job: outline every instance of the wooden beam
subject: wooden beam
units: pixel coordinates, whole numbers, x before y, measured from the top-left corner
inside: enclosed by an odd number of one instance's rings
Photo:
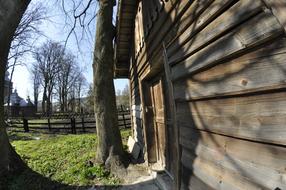
[[[175,88],[174,93],[175,99],[179,101],[191,101],[201,99],[222,97],[229,96],[236,96],[248,93],[252,93],[260,91],[266,91],[275,90],[283,88],[286,88],[286,78],[285,74],[286,66],[286,38],[280,38],[275,41],[256,50],[223,64],[218,65],[207,70],[194,75],[183,82],[178,80],[174,85]],[[264,76],[271,76],[271,78]]]
[[[175,138],[175,142],[176,152],[177,153],[175,163],[175,171],[176,169],[175,177],[176,189],[180,190],[181,172],[181,167],[180,163],[181,158],[180,155],[181,149],[180,151],[179,136],[179,129],[177,125],[176,114],[176,106],[174,98],[174,91],[171,75],[171,69],[168,63],[168,61],[165,44],[163,43],[162,49],[163,47],[163,52],[164,62],[163,60],[164,65],[164,69],[167,83],[169,94],[168,100],[170,105],[170,110],[171,114],[170,117],[172,127],[175,129],[175,135],[174,133]]]
[[[244,52],[246,53],[250,49],[261,44],[273,39],[283,33],[283,30],[275,17],[270,13],[262,13],[260,14],[239,27],[236,30],[211,44],[179,63],[172,63],[176,64],[172,69],[172,74],[173,80],[177,80],[184,77],[189,76],[194,73],[197,73],[204,69],[209,68],[217,64],[223,63],[223,60],[237,56]]]
[[[286,116],[286,92],[280,92],[278,93],[272,93],[253,96],[237,97],[233,98],[219,99],[190,102],[177,102],[177,120],[179,126],[207,131],[242,139],[246,139],[254,141],[285,146],[286,142],[285,120]],[[185,133],[180,131],[181,133]]]
[[[272,12],[277,18],[280,23],[283,27],[286,32],[286,1],[284,0],[263,0],[270,9]]]
[[[280,179],[283,178],[285,172],[283,167],[286,163],[285,158],[286,152],[284,147],[275,146],[247,141],[219,135],[202,131],[190,130],[182,127],[182,137],[181,142],[183,147],[182,156],[182,162],[184,166],[183,170],[187,170],[183,174],[185,185],[190,186],[185,189],[200,189],[197,184],[193,184],[189,181],[195,176],[198,177],[202,182],[213,189],[225,190],[252,189],[285,189],[286,187],[284,181]]]

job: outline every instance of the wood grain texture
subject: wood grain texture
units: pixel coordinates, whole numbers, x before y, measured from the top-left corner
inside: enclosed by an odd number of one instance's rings
[[[193,15],[188,19],[192,22],[188,26],[183,32],[184,33],[178,33],[178,36],[172,40],[172,43],[168,44],[167,49],[167,54],[173,54],[178,48],[178,46],[183,45],[195,35],[212,21],[218,16],[223,13],[223,12],[226,8],[227,7],[232,5],[235,1],[233,0],[227,1],[229,0],[216,0],[218,1],[205,2],[207,3],[202,2],[202,4],[198,2],[193,4],[192,7]]]
[[[286,38],[279,39],[276,40],[276,41],[262,47],[257,50],[242,56],[226,63],[218,65],[210,69],[192,76],[183,81],[178,81],[174,83],[174,95],[175,99],[180,101],[189,100],[194,100],[206,98],[211,98],[233,95],[238,95],[268,90],[272,90],[280,88],[286,88]]]
[[[286,49],[285,26],[278,15],[284,15],[279,6],[278,11],[263,2],[280,2],[273,0],[237,0],[229,1],[225,0],[183,1],[174,0],[157,4],[159,1],[149,1],[158,8],[149,10],[148,23],[152,22],[152,28],[144,27],[149,30],[140,36],[137,54],[130,70],[132,95],[132,104],[142,103],[143,109],[153,107],[143,99],[147,92],[142,81],[147,81],[165,68],[167,80],[165,84],[173,91],[173,98],[167,99],[169,92],[163,92],[165,100],[171,101],[171,105],[175,114],[170,118],[159,118],[157,122],[166,121],[168,128],[168,135],[175,136],[169,128],[175,123],[178,136],[176,145],[177,151],[165,150],[176,154],[169,158],[180,158],[176,161],[167,158],[167,164],[177,165],[177,175],[181,182],[181,189],[204,190],[237,190],[286,189],[286,88]],[[143,116],[142,124],[144,128],[145,147],[151,154],[146,156],[150,162],[156,162],[158,156],[152,145],[157,144],[154,139],[149,139],[146,134],[157,136],[164,134],[149,127],[150,123],[154,123],[150,115],[143,114],[138,109],[133,109],[133,120],[140,120],[139,113]],[[161,42],[167,43],[167,50],[163,58]],[[166,62],[163,68],[162,57]],[[145,17],[141,17],[142,23]],[[171,108],[166,106],[166,110]]]
[[[268,40],[270,40],[284,32],[277,20],[272,14],[268,13],[263,13],[250,20],[238,28],[233,32],[227,35],[206,47],[180,63],[174,66],[172,70],[172,74],[173,80],[177,80],[190,74],[202,69],[221,62],[225,58],[233,56],[248,50]]]
[[[263,0],[268,6],[271,10],[272,12],[277,18],[286,31],[286,10],[285,12],[286,6],[286,1],[282,0]]]
[[[210,7],[213,2],[214,4],[214,0],[201,0],[199,1],[193,1],[193,2],[184,13],[174,24],[169,30],[168,34],[165,39],[164,37],[164,43],[166,44],[166,48],[167,47],[179,38],[189,27],[191,25],[198,20],[200,15],[202,15],[205,10]]]
[[[208,25],[201,31],[195,36],[189,40],[188,40],[192,35],[193,31],[189,31],[190,30],[197,30],[194,28],[192,29],[193,26],[188,30],[189,34],[185,33],[179,37],[177,42],[173,44],[167,52],[169,59],[169,64],[173,64],[175,62],[179,62],[177,61],[182,60],[186,57],[189,56],[200,49],[221,36],[222,36],[233,28],[256,14],[262,10],[262,5],[261,1],[245,0],[244,1],[240,1],[234,5],[230,8]],[[174,53],[172,55],[172,49]]]
[[[198,101],[186,103],[185,102],[177,103],[177,116],[179,125],[192,128],[214,132],[235,137],[247,139],[256,141],[286,145],[286,131],[285,127],[286,121],[286,92],[281,92],[279,93],[273,93],[254,96],[211,100],[205,101]]]
[[[182,132],[181,142],[183,147],[182,160],[184,167],[192,171],[192,175],[196,176],[209,186],[215,189],[241,189],[239,190],[248,189],[274,189],[278,187],[283,190],[286,186],[285,180],[286,148],[280,147],[241,140],[201,131],[192,130],[183,127],[181,130]],[[198,135],[200,139],[199,141],[193,140],[188,134],[193,133]],[[192,148],[188,145],[195,144]]]
[[[170,169],[174,168],[173,171],[175,177],[175,181],[176,187],[178,190],[180,187],[181,175],[180,177],[181,170],[180,165],[180,161],[179,138],[179,129],[176,124],[177,124],[176,117],[176,107],[174,97],[174,91],[173,84],[171,80],[171,70],[168,64],[168,59],[167,57],[165,44],[163,42],[163,60],[165,75],[165,80],[167,88],[168,92],[169,93],[164,93],[165,100],[166,118],[166,123],[168,126],[167,128],[169,129],[168,134],[168,143],[173,145],[169,146],[169,149],[173,149],[168,151],[170,156],[169,157],[174,160],[172,162],[170,159]]]
[[[150,35],[146,39],[144,44],[145,44],[142,48],[142,50],[136,57],[138,68],[138,72],[140,73],[145,71],[142,71],[145,67],[153,62],[151,59],[159,54],[158,47],[161,46],[162,41],[172,25],[177,20],[183,15],[185,9],[193,3],[189,1],[184,1],[172,0],[174,1],[169,1],[165,3],[164,10],[160,12],[159,18],[157,20],[153,25],[152,29],[150,31]]]

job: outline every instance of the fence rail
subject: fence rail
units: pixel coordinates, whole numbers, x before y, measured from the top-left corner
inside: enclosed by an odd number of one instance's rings
[[[8,128],[13,129],[17,129],[25,131],[23,132],[28,132],[36,130],[44,130],[55,133],[56,132],[63,131],[69,133],[75,134],[79,132],[90,132],[96,129],[96,124],[93,112],[87,114],[82,114],[62,115],[62,117],[54,116],[46,117],[41,117],[17,118],[10,118],[6,120]],[[118,126],[121,128],[131,128],[131,122],[130,111],[122,110],[124,111],[118,111]]]

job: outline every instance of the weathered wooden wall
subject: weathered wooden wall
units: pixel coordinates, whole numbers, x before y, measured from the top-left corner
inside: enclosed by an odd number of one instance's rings
[[[165,1],[155,0],[149,1],[140,1],[139,4],[135,21],[135,35],[134,56],[131,61],[130,72],[131,99],[133,106],[137,103],[137,107],[141,106],[140,112],[137,111],[137,118],[133,117],[133,121],[137,121],[142,127],[141,128],[134,126],[134,128],[138,130],[137,134],[143,133],[141,138],[145,140],[145,154],[151,147],[147,146],[151,143],[155,143],[150,139],[148,139],[148,133],[152,132],[144,126],[144,122],[150,122],[147,117],[143,122],[145,108],[143,100],[146,95],[146,91],[144,89],[144,85],[143,80],[147,81],[148,80],[155,76],[164,74],[162,41],[166,34],[168,27],[161,27],[166,23],[170,24],[173,22],[169,18],[169,13],[172,11],[172,17],[175,18],[176,14],[173,9],[177,2],[173,0]],[[177,171],[177,148],[176,137],[174,129],[174,122],[170,112],[168,86],[165,80],[163,85],[165,90],[164,97],[165,95],[166,121],[166,133],[168,141],[166,141],[166,145],[162,145],[169,148],[167,150],[163,150],[169,155],[165,155],[166,159],[166,170],[175,178]],[[162,29],[164,30],[165,35],[158,35]],[[147,154],[146,158],[150,159]],[[151,160],[152,163],[154,160]]]
[[[179,143],[174,142],[176,148],[180,154],[173,156],[172,164],[179,164],[171,171],[179,181],[181,189],[221,189],[225,190],[236,189],[246,190],[259,189],[286,189],[286,57],[286,46],[285,21],[286,3],[281,0],[206,0],[194,1],[184,0],[180,1],[142,0],[139,4],[135,25],[135,36],[134,55],[130,68],[131,94],[134,113],[134,120],[142,125],[142,99],[144,92],[140,86],[143,80],[166,70],[170,71],[166,76],[165,100],[171,102],[167,109],[170,116],[171,124],[169,134],[174,136],[178,135]],[[174,101],[174,109],[171,108]]]

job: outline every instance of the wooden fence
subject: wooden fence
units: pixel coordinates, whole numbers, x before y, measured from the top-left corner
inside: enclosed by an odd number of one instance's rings
[[[17,129],[21,131],[27,132],[34,131],[45,131],[54,133],[57,132],[62,132],[75,134],[79,132],[82,133],[95,131],[96,125],[95,119],[93,113],[80,114],[76,114],[59,114],[53,115],[49,117],[44,116],[40,117],[39,116],[35,117],[23,118],[10,118],[6,120],[7,125],[9,129]],[[119,110],[118,113],[118,126],[121,128],[131,128],[131,122],[130,111],[126,110]]]

